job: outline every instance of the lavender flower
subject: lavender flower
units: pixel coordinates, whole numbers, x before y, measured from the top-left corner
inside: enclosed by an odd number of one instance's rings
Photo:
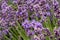
[[[28,18],[28,13],[26,7],[24,6],[19,5],[18,7],[18,11],[16,12],[16,16],[21,18],[22,19],[17,18],[19,19],[17,20],[26,19]]]
[[[3,37],[2,32],[1,30],[0,33],[0,39]]]
[[[23,27],[26,28],[30,28],[31,27],[30,22],[31,21],[25,20],[22,24]]]
[[[54,13],[57,18],[60,18],[60,11],[59,4],[57,0],[54,0],[53,2],[54,12],[56,13]]]
[[[59,8],[59,4],[57,0],[11,0],[11,2],[12,4],[8,5],[9,2],[9,0],[2,0],[0,6],[1,9],[0,9],[0,28],[2,28],[2,30],[0,30],[0,39],[2,37],[2,33],[5,34],[9,33],[9,30],[8,29],[10,28],[10,26],[16,26],[16,21],[19,21],[20,24],[23,24],[21,25],[26,32],[26,33],[28,35],[28,37],[30,37],[31,38],[31,40],[46,40],[46,36],[51,37],[52,34],[57,40],[60,40],[59,36],[60,37],[60,27],[56,29],[53,30],[54,31],[54,36],[51,31],[51,33],[49,29],[45,28],[43,25],[42,22],[44,22],[46,20],[47,17],[50,17],[52,13],[51,12],[51,8],[53,7],[53,11],[55,11],[53,13],[56,18],[60,19],[60,8]],[[15,5],[16,4],[17,9],[15,10],[12,5]],[[60,26],[60,20],[58,20],[58,26]],[[28,20],[29,18],[31,18],[31,20]],[[50,3],[52,3],[50,4]],[[36,18],[38,18],[36,19]],[[37,20],[37,19],[39,19]],[[39,21],[41,21],[39,22]],[[1,33],[1,32],[3,32]],[[52,38],[53,38],[53,37]]]
[[[22,24],[22,25],[26,31],[29,36],[31,36],[35,34],[39,34],[40,32],[40,35],[43,28],[42,24],[39,22],[34,20],[30,21],[29,20],[25,20]]]
[[[9,31],[7,30],[9,29],[4,29],[6,30],[2,30],[2,34],[3,32],[6,36],[7,35]]]

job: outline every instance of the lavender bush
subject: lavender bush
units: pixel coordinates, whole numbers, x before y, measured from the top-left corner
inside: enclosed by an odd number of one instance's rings
[[[0,40],[60,40],[60,12],[59,1],[55,0],[0,0]]]

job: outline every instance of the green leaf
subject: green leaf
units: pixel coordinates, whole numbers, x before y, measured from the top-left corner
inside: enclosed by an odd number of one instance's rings
[[[58,27],[57,23],[58,19],[53,15],[53,21],[52,21],[55,27]]]
[[[16,36],[19,36],[19,34],[16,29],[15,30],[13,26],[11,29]]]
[[[43,24],[45,27],[50,29],[51,32],[52,30],[51,22],[49,17],[48,16],[46,20]]]
[[[17,40],[18,40],[18,36],[16,36],[16,34],[11,30],[9,30],[14,38]]]
[[[4,37],[4,40],[10,40],[6,35],[2,36]]]
[[[19,35],[25,40],[29,40],[29,38],[26,33],[22,27],[21,25],[20,27],[20,25],[17,21],[18,29],[17,31],[21,34]]]
[[[46,40],[50,40],[51,39],[47,36],[46,35]]]

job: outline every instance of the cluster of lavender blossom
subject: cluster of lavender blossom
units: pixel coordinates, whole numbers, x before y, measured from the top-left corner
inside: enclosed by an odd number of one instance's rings
[[[16,21],[18,21],[23,25],[21,25],[24,29],[26,31],[27,35],[28,36],[32,39],[30,40],[46,40],[46,36],[48,36],[50,39],[51,40],[54,38],[57,40],[60,40],[60,27],[56,28],[56,27],[53,29],[54,35],[53,34],[49,29],[50,28],[46,28],[43,26],[43,22],[48,18],[46,17],[51,17],[51,19],[52,19],[53,14],[58,20],[57,24],[58,24],[59,27],[60,25],[60,11],[59,4],[57,0],[10,0],[10,4],[11,3],[10,5],[8,0],[1,0],[0,3],[0,39],[2,37],[3,33],[6,34],[10,32],[8,31],[11,26],[14,26],[12,27],[16,26]],[[51,21],[53,20],[51,20],[49,20]],[[12,4],[13,4],[13,5],[12,6]],[[13,8],[14,7],[16,8]]]
[[[42,23],[35,20],[31,20],[30,22],[29,20],[25,20],[22,24],[23,27],[26,31],[27,32],[27,36],[29,36],[31,38],[31,40],[46,40],[47,35],[49,37],[49,40],[60,40],[60,37],[59,36],[60,36],[60,27],[57,28],[55,27],[52,32],[49,30],[49,28],[45,28],[43,27]],[[52,33],[53,32],[53,33]]]

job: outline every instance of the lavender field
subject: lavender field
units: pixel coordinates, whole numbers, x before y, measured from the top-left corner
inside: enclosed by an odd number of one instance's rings
[[[60,40],[60,0],[0,0],[0,40]]]

